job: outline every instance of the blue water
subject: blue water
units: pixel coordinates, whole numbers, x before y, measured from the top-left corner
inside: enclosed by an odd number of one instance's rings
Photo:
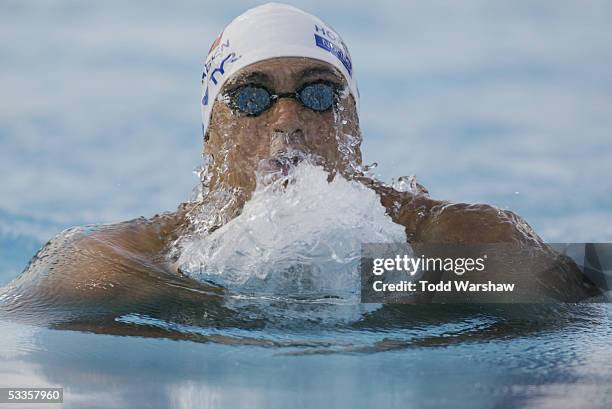
[[[521,213],[547,242],[612,241],[612,142],[612,60],[612,7],[609,2],[536,1],[524,3],[482,1],[460,2],[354,2],[350,9],[324,1],[293,2],[331,22],[350,47],[360,88],[365,161],[378,163],[382,179],[415,173],[436,199],[488,202]],[[287,407],[612,408],[612,309],[608,304],[538,309],[517,306],[481,309],[426,308],[397,311],[352,325],[331,326],[273,323],[257,329],[204,327],[145,316],[123,316],[120,323],[150,329],[150,336],[122,336],[26,325],[0,319],[0,386],[64,386],[66,407]],[[38,248],[63,229],[75,225],[112,222],[168,210],[187,199],[197,179],[190,174],[200,161],[199,77],[204,54],[225,23],[255,2],[76,2],[72,1],[32,2],[9,0],[0,3],[0,90],[0,285],[17,276]]]
[[[187,341],[105,335],[44,329],[0,322],[3,338],[1,378],[3,384],[64,386],[65,407],[158,407],[162,408],[215,407],[231,408],[264,407],[352,407],[486,408],[501,407],[609,408],[612,401],[612,352],[609,342],[612,335],[609,304],[566,308],[561,311],[505,311],[505,319],[490,313],[430,309],[385,329],[362,328],[334,330],[207,331],[209,335]],[[148,325],[164,325],[151,319]],[[188,327],[173,329],[188,332]]]

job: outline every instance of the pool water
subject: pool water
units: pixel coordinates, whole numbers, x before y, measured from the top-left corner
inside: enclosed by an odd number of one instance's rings
[[[37,325],[32,317],[10,315],[0,306],[0,387],[63,387],[65,408],[330,408],[612,408],[612,304],[549,306],[406,306],[359,311],[333,300],[302,301],[273,298],[245,301],[249,305],[235,321],[208,316],[205,308],[184,314],[126,313],[106,323]],[[328,20],[344,37],[350,48],[360,84],[365,163],[379,162],[379,175],[388,181],[394,176],[416,173],[433,197],[455,201],[491,203],[521,213],[547,242],[612,242],[611,160],[611,130],[610,3],[594,2],[588,6],[571,1],[518,3],[475,0],[458,4],[431,2],[413,3],[354,1],[348,9],[320,2],[298,0],[293,3]],[[189,173],[201,163],[200,82],[203,55],[226,22],[254,4],[233,1],[213,7],[194,0],[179,2],[27,2],[7,0],[0,3],[0,59],[2,64],[0,122],[0,287],[14,279],[43,244],[67,227],[119,221],[171,209],[188,198],[196,180]],[[235,298],[232,305],[244,305],[245,299]]]
[[[0,296],[0,387],[64,387],[64,408],[196,408],[299,408],[332,407],[361,408],[381,407],[456,408],[577,408],[609,408],[612,403],[612,304],[542,305],[356,305],[337,299],[288,298],[275,295],[250,297],[231,292],[221,310],[205,303],[160,312],[158,308],[119,315],[110,320],[85,319],[71,322],[60,319],[50,322],[44,311],[35,315],[4,307]],[[31,253],[31,242],[15,240],[11,252],[2,252],[4,284],[11,278]]]
[[[5,386],[64,386],[64,407],[165,408],[217,407],[222,408],[344,407],[349,408],[391,407],[447,408],[543,408],[609,408],[612,401],[611,305],[607,304],[556,307],[496,306],[464,308],[435,306],[386,311],[384,317],[366,319],[356,325],[328,327],[307,323],[256,329],[204,328],[138,316],[124,316],[119,321],[153,329],[149,335],[123,336],[36,327],[1,320],[0,327],[2,338],[0,381]]]

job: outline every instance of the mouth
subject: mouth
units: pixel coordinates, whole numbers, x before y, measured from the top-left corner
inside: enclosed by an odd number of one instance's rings
[[[257,184],[262,186],[277,185],[280,181],[280,186],[286,187],[288,183],[292,183],[294,170],[303,164],[312,165],[316,167],[323,166],[324,162],[323,158],[317,155],[311,154],[307,154],[300,150],[290,150],[281,152],[272,157],[264,159],[260,161],[256,172]]]
[[[284,152],[271,158],[262,160],[259,167],[261,171],[269,174],[273,173],[282,175],[283,176],[287,176],[292,168],[295,167],[306,159],[306,155],[299,151],[291,151],[287,152]]]

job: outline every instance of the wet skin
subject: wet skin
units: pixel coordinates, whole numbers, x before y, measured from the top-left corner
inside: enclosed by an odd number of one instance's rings
[[[561,258],[549,249],[523,219],[512,212],[484,204],[457,204],[431,199],[424,187],[416,192],[399,192],[362,174],[358,168],[362,161],[359,144],[362,139],[354,99],[349,95],[340,99],[335,109],[316,113],[292,98],[281,98],[260,116],[247,116],[235,111],[222,100],[215,100],[211,124],[205,137],[204,153],[211,156],[209,193],[202,203],[187,203],[180,205],[177,211],[89,230],[81,229],[54,239],[41,250],[22,274],[0,292],[22,295],[8,307],[9,312],[29,307],[32,316],[49,314],[50,308],[58,311],[78,308],[83,317],[111,317],[127,312],[156,310],[161,316],[166,311],[196,311],[203,305],[229,319],[231,312],[224,310],[221,304],[223,290],[201,284],[181,275],[167,256],[172,242],[193,230],[190,219],[215,192],[232,191],[237,199],[227,213],[235,217],[255,189],[257,169],[279,167],[277,160],[297,151],[311,156],[334,177],[344,177],[358,181],[376,191],[392,220],[404,226],[410,242],[433,243],[513,243],[520,248],[528,248],[540,256],[550,260],[550,267],[536,276],[520,278],[560,301],[575,301],[598,293],[569,258]],[[249,83],[264,85],[275,93],[292,92],[307,83],[323,80],[344,86],[344,79],[331,65],[311,59],[286,57],[259,62],[243,69],[226,83],[224,91]],[[506,261],[493,269],[499,277],[512,277],[514,269],[530,260],[505,254]],[[560,281],[564,281],[564,292],[548,291]],[[355,143],[347,150],[346,135],[353,135]],[[436,301],[445,301],[442,294]]]

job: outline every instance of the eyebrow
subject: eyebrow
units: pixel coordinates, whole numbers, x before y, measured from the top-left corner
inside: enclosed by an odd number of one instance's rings
[[[244,84],[254,83],[269,86],[273,84],[273,80],[270,75],[260,71],[252,71],[239,76],[227,82],[227,86],[230,88],[239,87]],[[327,76],[332,78],[339,83],[343,82],[342,77],[332,69],[325,67],[311,67],[305,69],[296,76],[302,81],[310,79],[310,78],[323,77]]]
[[[232,80],[228,81],[228,85],[233,86],[233,85],[249,83],[270,84],[272,83],[270,76],[262,72],[258,71],[254,71],[252,72],[243,74]]]
[[[313,67],[303,70],[297,77],[301,79],[306,79],[310,77],[318,77],[327,75],[333,77],[336,81],[342,82],[342,77],[333,70],[329,68],[325,67]]]

